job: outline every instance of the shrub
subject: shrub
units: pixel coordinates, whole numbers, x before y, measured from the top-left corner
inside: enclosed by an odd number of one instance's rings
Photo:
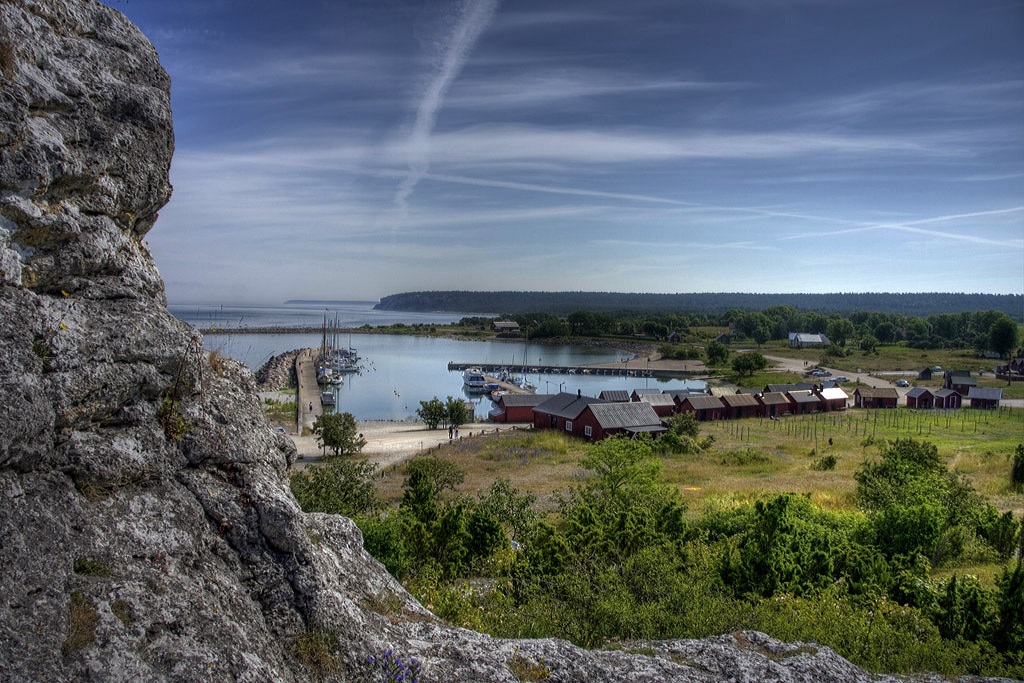
[[[817,471],[827,471],[834,470],[837,463],[837,458],[833,455],[829,454],[817,460],[811,464],[810,469]]]
[[[375,466],[365,461],[354,461],[343,459],[332,459],[325,464],[312,466],[291,475],[290,484],[292,491],[304,512],[320,512],[343,515],[350,517],[369,514],[378,508],[379,504],[376,498],[374,480],[376,472]]]
[[[1015,450],[1010,476],[1012,488],[1017,491],[1024,491],[1024,444],[1018,444]]]
[[[91,599],[78,592],[73,592],[70,597],[69,610],[69,629],[68,634],[62,646],[62,654],[66,656],[84,648],[94,641],[96,628],[100,620],[99,615]]]

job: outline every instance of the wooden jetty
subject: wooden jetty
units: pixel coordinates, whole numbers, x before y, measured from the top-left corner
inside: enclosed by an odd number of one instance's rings
[[[597,364],[593,365],[493,364],[474,362],[457,362],[453,361],[448,363],[448,371],[462,371],[469,368],[478,368],[487,375],[495,375],[504,370],[514,374],[604,375],[630,377],[665,377],[698,374],[694,371],[660,368],[655,366],[637,368],[635,361],[630,368],[624,363]]]

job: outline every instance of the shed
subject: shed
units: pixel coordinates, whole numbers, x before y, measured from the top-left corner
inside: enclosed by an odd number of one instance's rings
[[[813,390],[816,385],[804,382],[796,382],[798,383],[786,384],[769,384],[764,388],[763,392],[776,392],[785,393],[791,391],[806,391]]]
[[[768,417],[774,417],[791,412],[792,404],[783,392],[765,392],[757,397],[761,405],[761,414]]]
[[[634,389],[630,396],[632,401],[639,401],[643,396],[648,395],[654,395],[663,393],[661,389],[651,388],[637,388],[639,389]]]
[[[832,387],[824,387],[816,392],[823,402],[823,409],[827,411],[845,410],[850,396],[841,388],[837,386]]]
[[[496,332],[516,332],[520,331],[520,326],[518,322],[509,320],[499,321],[492,321],[491,329]]]
[[[613,435],[622,433],[633,436],[643,433],[648,433],[656,436],[667,429],[650,404],[643,402],[613,402],[609,403],[595,403],[587,405],[577,419],[583,436],[590,440],[599,440]]]
[[[962,401],[962,396],[954,390],[942,388],[934,392],[934,407],[941,409],[957,409],[961,407]]]
[[[996,387],[972,387],[967,396],[971,408],[991,409],[998,408],[1002,397],[1003,389]]]
[[[793,406],[792,411],[799,414],[817,412],[824,406],[821,398],[810,390],[803,390],[799,391],[791,391],[786,393]]]
[[[718,397],[711,396],[704,394],[694,394],[686,396],[682,399],[678,406],[678,412],[690,412],[694,413],[697,420],[702,421],[708,421],[721,419],[724,414],[724,405]]]
[[[494,408],[489,414],[489,418],[492,422],[515,423],[534,423],[534,408],[553,396],[548,394],[504,394],[496,403]]]
[[[825,334],[806,333],[799,332],[795,333],[789,333],[789,345],[795,348],[799,348],[819,346],[828,346],[831,342]]]
[[[654,409],[657,414],[661,417],[666,417],[672,414],[676,411],[676,405],[672,396],[660,393],[646,394],[640,398],[640,402],[644,402],[650,404]]]
[[[854,393],[854,406],[862,408],[896,408],[899,395],[895,388],[888,387],[884,388],[865,387],[856,389]]]
[[[599,394],[599,398],[606,401],[615,402],[631,402],[630,393],[626,390],[604,390]]]
[[[916,387],[908,391],[905,397],[907,407],[919,409],[930,409],[934,407],[935,401],[935,396],[929,389],[922,387]]]
[[[933,372],[931,367],[924,367],[919,371],[918,375],[918,379],[923,380],[931,380]]]
[[[600,398],[582,396],[579,392],[575,394],[562,392],[548,398],[533,409],[535,429],[555,429],[567,431],[571,433],[577,433],[574,423],[587,405],[594,403],[605,403]],[[582,436],[582,428],[578,433]]]
[[[735,393],[723,396],[720,398],[725,407],[725,417],[729,419],[756,417],[759,412],[760,404],[754,396],[750,394],[744,394]]]

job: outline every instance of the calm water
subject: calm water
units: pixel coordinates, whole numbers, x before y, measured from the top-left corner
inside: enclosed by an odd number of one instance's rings
[[[399,323],[410,324],[445,324],[459,321],[463,317],[476,315],[493,316],[493,314],[453,313],[428,313],[377,311],[372,308],[377,302],[340,302],[327,305],[307,304],[238,305],[172,304],[168,306],[170,312],[180,319],[201,329],[235,329],[273,327],[321,327],[325,314],[331,322],[337,317],[340,327],[357,328],[364,325],[385,326]]]
[[[351,345],[358,350],[362,372],[346,374],[343,386],[336,387],[338,410],[352,413],[356,419],[413,419],[420,402],[434,397],[461,396],[474,402],[476,416],[484,419],[492,406],[489,398],[463,393],[461,373],[446,370],[450,361],[490,364],[526,362],[536,364],[572,365],[614,362],[630,356],[612,349],[562,345],[543,345],[518,342],[484,342],[398,335],[346,334],[339,341],[339,345]],[[320,335],[315,333],[265,334],[206,334],[204,348],[237,359],[256,371],[271,356],[297,348],[320,347]],[[662,389],[692,387],[703,388],[704,382],[603,376],[542,374],[529,377],[541,393],[555,393],[560,390],[594,396],[605,390],[649,387]],[[307,307],[301,313],[290,306],[264,307],[224,307],[239,325],[216,325],[219,329],[248,327],[319,325],[324,311]],[[359,324],[438,323],[456,321],[468,314],[412,314],[372,311],[369,304],[352,304],[344,314]],[[195,318],[195,307],[170,306],[171,312],[193,325],[211,327],[216,326]],[[358,326],[353,321],[342,325]]]

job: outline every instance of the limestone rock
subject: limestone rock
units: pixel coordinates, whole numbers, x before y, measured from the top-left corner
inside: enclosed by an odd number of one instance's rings
[[[408,595],[363,548],[360,532],[347,518],[301,514],[287,487],[286,469],[295,452],[291,442],[271,429],[262,414],[252,374],[236,363],[221,360],[211,365],[197,332],[167,313],[162,283],[143,240],[170,194],[168,172],[173,146],[168,80],[150,43],[122,15],[91,0],[5,0],[0,3],[0,672],[4,681],[350,681],[366,658],[387,648],[422,659],[426,681],[513,681],[508,663],[516,656],[544,663],[554,681],[873,681],[827,648],[779,644],[757,633],[647,645],[647,654],[582,651],[563,640],[505,641],[444,625]],[[342,654],[318,659],[310,654],[325,637]]]

